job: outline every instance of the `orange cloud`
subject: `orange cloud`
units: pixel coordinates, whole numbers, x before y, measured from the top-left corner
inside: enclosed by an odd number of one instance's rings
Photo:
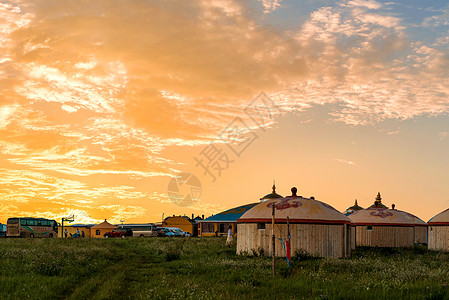
[[[44,0],[40,1],[7,1],[0,6],[0,175],[3,179],[0,197],[11,212],[33,211],[29,202],[39,203],[42,215],[46,209],[56,214],[68,213],[66,205],[71,202],[71,209],[102,219],[93,209],[102,205],[104,214],[117,211],[128,216],[139,215],[133,198],[163,202],[160,178],[174,174],[183,162],[163,151],[171,147],[202,146],[218,138],[221,131],[237,116],[254,125],[243,110],[260,91],[267,92],[283,112],[302,111],[314,105],[333,104],[332,120],[352,124],[369,124],[390,118],[405,119],[425,114],[433,115],[447,113],[449,101],[447,35],[436,39],[434,43],[412,42],[400,17],[389,13],[384,4],[375,1],[359,0],[344,1],[333,7],[322,7],[315,10],[295,29],[283,30],[262,24],[243,1],[106,1],[70,1]],[[282,9],[281,1],[260,1],[266,12]],[[444,24],[444,15],[426,20],[426,24]],[[198,207],[211,209],[212,203],[200,203]],[[18,199],[23,205],[19,207],[10,199]],[[112,199],[118,199],[119,203],[107,204]],[[58,196],[61,203],[54,202]]]

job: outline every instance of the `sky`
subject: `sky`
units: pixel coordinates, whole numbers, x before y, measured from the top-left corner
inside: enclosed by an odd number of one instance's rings
[[[449,206],[449,5],[442,1],[398,1],[348,0],[341,1],[243,0],[164,1],[154,0],[42,0],[36,1],[0,0],[0,223],[11,217],[28,216],[60,219],[74,214],[76,223],[97,223],[105,219],[111,222],[157,222],[170,215],[211,215],[233,207],[256,202],[270,191],[275,180],[278,194],[289,196],[291,187],[297,187],[299,195],[315,198],[343,211],[357,200],[362,207],[370,206],[380,191],[383,203],[414,214],[426,221]]]

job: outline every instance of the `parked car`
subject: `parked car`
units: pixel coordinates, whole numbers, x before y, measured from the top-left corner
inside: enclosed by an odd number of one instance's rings
[[[105,238],[119,237],[124,238],[130,236],[134,235],[133,234],[131,229],[123,228],[116,228],[109,232],[106,232],[104,235]]]
[[[7,226],[4,224],[0,223],[0,237],[6,237]]]
[[[173,232],[174,236],[177,237],[189,237],[192,235],[188,232],[185,232],[179,228],[175,227],[164,227],[167,228],[172,232]]]
[[[160,227],[158,228],[157,229],[157,236],[160,237],[171,237],[175,236],[174,232],[170,229],[166,227]]]
[[[172,227],[166,227],[168,228],[173,232],[175,236],[180,237],[186,237],[191,236],[191,234],[187,232],[182,231],[180,228]]]

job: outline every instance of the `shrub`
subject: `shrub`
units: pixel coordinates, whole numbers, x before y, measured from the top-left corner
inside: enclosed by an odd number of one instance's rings
[[[305,250],[303,249],[297,249],[294,253],[294,255],[292,259],[294,261],[312,260],[320,259],[318,257],[314,256]]]
[[[167,259],[165,260],[169,262],[171,261],[178,260],[180,257],[180,251],[178,250],[170,250],[166,253],[165,257]]]
[[[256,248],[258,249],[251,249],[253,257],[254,256],[259,257],[263,257],[264,255],[264,249],[261,247]]]

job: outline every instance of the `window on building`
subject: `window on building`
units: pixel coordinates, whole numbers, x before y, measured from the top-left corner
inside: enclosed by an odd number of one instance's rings
[[[213,233],[214,231],[214,223],[201,223],[201,229],[203,233]]]
[[[257,223],[257,229],[260,230],[264,230],[265,228],[265,223]]]
[[[96,235],[99,236],[100,234],[100,230],[98,228],[96,231]]]
[[[371,225],[367,225],[366,228],[367,231],[373,231],[373,226]]]

